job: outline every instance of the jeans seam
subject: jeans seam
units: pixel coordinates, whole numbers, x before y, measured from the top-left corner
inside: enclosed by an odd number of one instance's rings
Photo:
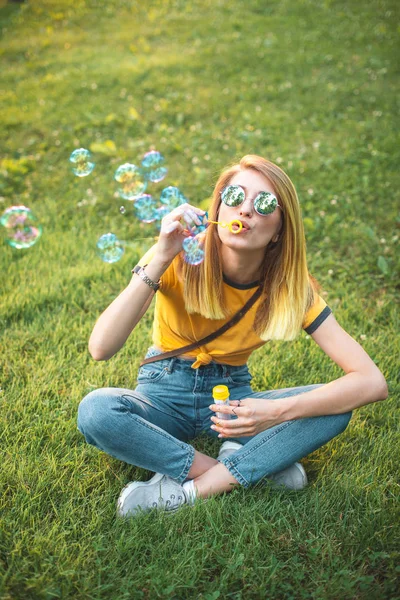
[[[187,458],[186,463],[182,471],[177,480],[181,483],[185,481],[192,465],[193,464],[195,451],[194,447],[188,444],[187,445],[189,449],[189,453]]]
[[[249,449],[245,452],[240,450],[240,455],[234,459],[234,465],[238,464],[242,458],[247,458],[252,452],[256,451],[265,443],[292,424],[296,423],[296,420],[292,420],[283,422],[280,427],[271,432],[270,435],[259,440],[258,444]],[[244,447],[244,451],[247,447],[247,443]]]
[[[226,458],[222,460],[220,464],[223,464],[229,471],[233,476],[239,483],[241,485],[246,488],[247,488],[251,485],[250,484],[241,473],[237,470],[235,466],[229,459],[230,458]]]

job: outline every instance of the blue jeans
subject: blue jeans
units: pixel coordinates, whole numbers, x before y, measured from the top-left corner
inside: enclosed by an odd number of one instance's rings
[[[195,450],[188,442],[203,433],[216,439],[219,434],[210,428],[213,412],[208,408],[212,401],[212,389],[215,385],[224,384],[228,386],[232,401],[249,397],[273,400],[303,393],[320,386],[314,385],[254,393],[251,387],[251,376],[246,365],[237,367],[213,363],[196,369],[191,368],[192,361],[172,357],[145,365],[138,371],[138,384],[135,390],[119,388],[104,388],[92,391],[81,401],[78,411],[78,428],[88,443],[124,462],[167,475],[182,483],[187,477],[193,462]],[[221,461],[240,484],[247,488],[261,479],[284,469],[314,451],[346,429],[352,412],[340,414],[312,417],[286,421],[253,436],[233,438],[244,446]],[[146,356],[152,356],[159,353],[158,349],[150,348]]]

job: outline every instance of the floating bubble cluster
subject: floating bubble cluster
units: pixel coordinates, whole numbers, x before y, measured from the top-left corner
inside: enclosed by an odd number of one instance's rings
[[[124,253],[124,247],[122,243],[114,233],[108,233],[103,235],[98,239],[97,246],[97,252],[100,258],[105,262],[110,263],[114,263],[120,260]]]
[[[160,230],[162,219],[174,209],[188,201],[184,194],[176,186],[169,186],[163,189],[160,195],[159,202],[150,194],[145,192],[149,182],[158,183],[164,179],[169,170],[164,166],[165,160],[162,154],[155,150],[151,150],[142,157],[140,168],[131,163],[126,163],[119,166],[113,178],[119,183],[118,192],[119,197],[132,202],[133,212],[140,221],[147,224],[153,223]],[[203,236],[199,235],[205,231],[207,224],[207,216],[205,214],[200,225],[184,225],[191,235],[183,241],[184,259],[190,264],[195,265],[200,264],[204,259],[204,252],[202,246]],[[97,243],[97,253],[104,262],[111,263],[117,262],[123,256],[125,247],[128,243],[119,240],[115,234],[108,233],[101,236]],[[80,177],[87,175],[93,170],[94,164],[91,160],[90,151],[81,148],[72,152],[70,160],[74,164],[73,172]],[[120,206],[120,213],[124,215],[128,212],[124,206]]]
[[[152,182],[155,183],[162,181],[165,177],[169,169],[163,166],[165,160],[161,153],[157,151],[150,151],[145,154],[142,160],[142,165],[144,169],[144,173],[147,179]]]
[[[0,224],[5,228],[6,236],[6,242],[12,247],[16,249],[26,249],[34,245],[38,240],[42,233],[42,228],[38,223],[36,218],[30,209],[22,205],[18,206],[12,206],[7,209],[0,218]]]
[[[70,156],[70,161],[73,165],[72,170],[75,175],[79,177],[83,177],[89,175],[93,170],[95,166],[95,163],[91,161],[91,154],[88,149],[81,148],[73,151]]]
[[[141,195],[147,189],[147,182],[141,169],[139,169],[135,164],[126,163],[118,167],[114,177],[119,184],[118,192],[121,197],[127,200],[133,200]]]

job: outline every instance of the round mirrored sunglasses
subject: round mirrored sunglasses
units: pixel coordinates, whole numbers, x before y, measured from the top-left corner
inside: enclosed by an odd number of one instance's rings
[[[254,208],[257,213],[262,216],[267,216],[273,213],[277,207],[282,208],[278,203],[277,199],[271,192],[260,192],[253,201]],[[238,185],[229,185],[220,192],[222,202],[229,207],[236,207],[241,205],[245,201],[246,195],[244,189]]]

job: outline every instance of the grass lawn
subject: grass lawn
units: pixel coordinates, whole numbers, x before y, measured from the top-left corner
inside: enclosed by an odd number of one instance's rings
[[[1,109],[0,213],[10,205],[25,204],[33,210],[43,227],[43,237],[29,250],[15,250],[0,242],[0,427],[2,458],[0,508],[0,596],[1,600],[100,599],[344,599],[399,598],[396,582],[399,577],[399,428],[395,405],[399,395],[399,154],[398,2],[394,0],[150,0],[144,3],[132,0],[33,0],[20,3],[0,2]],[[121,351],[107,363],[95,363],[88,354],[87,341],[96,318],[129,281],[131,268],[150,245],[157,229],[139,223],[129,208],[121,215],[113,174],[120,163],[138,162],[152,146],[164,153],[169,171],[165,180],[148,188],[157,196],[165,185],[177,185],[193,204],[205,206],[221,168],[248,153],[260,154],[280,164],[293,180],[300,198],[307,236],[309,265],[339,323],[366,349],[388,379],[389,399],[356,410],[346,432],[303,460],[311,484],[300,493],[258,486],[180,510],[173,518],[157,513],[123,523],[115,518],[115,502],[122,487],[131,479],[148,480],[150,472],[121,463],[86,444],[75,423],[80,398],[99,386],[134,387],[138,365],[150,341],[151,309]],[[250,358],[256,390],[327,382],[342,375],[304,332],[294,343],[268,343]],[[95,253],[97,237],[110,230],[129,243],[122,259],[113,265],[103,263]],[[91,148],[97,166],[89,177],[77,178],[70,172],[69,154],[77,147]],[[195,447],[216,456],[219,444],[198,438]]]

